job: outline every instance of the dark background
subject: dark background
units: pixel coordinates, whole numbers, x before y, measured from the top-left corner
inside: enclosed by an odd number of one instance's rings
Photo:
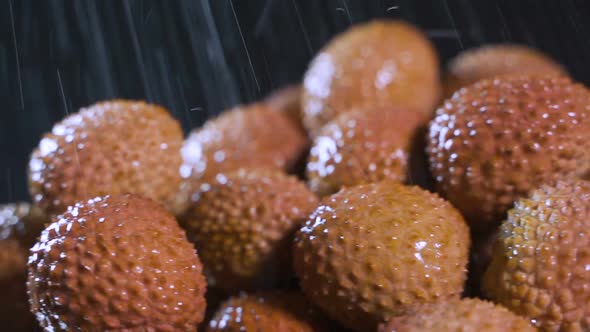
[[[517,0],[435,0],[190,0],[184,1],[116,0],[68,1],[46,0],[0,0],[0,202],[27,199],[26,170],[29,154],[44,132],[49,131],[53,123],[79,108],[101,100],[119,97],[148,100],[166,106],[181,123],[186,131],[199,125],[207,118],[233,105],[259,99],[274,89],[299,80],[312,56],[333,36],[353,24],[376,18],[402,18],[420,26],[439,48],[442,64],[463,49],[487,43],[512,42],[528,44],[543,50],[565,65],[576,79],[590,84],[590,37],[590,5],[584,0],[521,1]]]

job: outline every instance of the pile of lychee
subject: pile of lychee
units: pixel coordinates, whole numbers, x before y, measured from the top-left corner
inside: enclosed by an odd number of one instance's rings
[[[496,45],[465,51],[451,61],[441,81],[438,57],[430,41],[415,27],[399,21],[376,21],[353,27],[333,39],[311,62],[300,86],[282,90],[257,103],[235,107],[210,120],[184,138],[178,122],[164,108],[143,102],[116,100],[95,104],[65,118],[41,139],[29,162],[29,188],[34,204],[6,205],[0,208],[0,330],[13,331],[169,331],[535,331],[590,331],[590,181],[590,89],[570,79],[564,68],[536,50],[517,45]]]

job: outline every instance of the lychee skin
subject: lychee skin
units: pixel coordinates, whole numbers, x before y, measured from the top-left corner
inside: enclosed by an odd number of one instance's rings
[[[229,172],[207,185],[183,218],[183,226],[187,231],[188,237],[196,246],[203,262],[210,286],[218,287],[231,292],[244,290],[248,291],[288,285],[293,275],[291,248],[293,234],[317,205],[318,199],[301,181],[275,170],[249,169],[242,169],[234,172]]]
[[[567,75],[566,70],[556,62],[538,50],[523,45],[509,44],[499,44],[497,45],[488,45],[474,49],[470,49],[460,53],[450,61],[444,80],[443,85],[445,91],[444,95],[447,99],[455,92],[461,88],[472,84],[483,79],[491,79],[499,76],[519,74],[521,75],[530,74],[540,74]]]
[[[201,322],[205,309],[204,295],[206,286],[200,261],[191,243],[187,241],[185,233],[178,225],[176,220],[161,206],[155,202],[132,195],[124,195],[117,197],[99,197],[72,206],[43,231],[37,244],[32,248],[28,263],[28,288],[32,311],[43,328],[47,330],[66,331],[76,330],[101,331],[195,331],[197,324]]]
[[[516,76],[480,81],[459,91],[439,109],[430,124],[427,151],[431,169],[438,192],[460,210],[475,230],[487,229],[499,223],[515,200],[523,196],[540,184],[551,182],[561,178],[586,178],[590,173],[590,102],[590,91],[583,86],[572,82],[569,78],[552,76]]]
[[[180,125],[164,108],[142,102],[116,100],[94,104],[67,117],[55,125],[50,133],[46,133],[33,153],[29,165],[29,190],[35,202],[50,216],[58,215],[80,200],[86,200],[97,196],[114,195],[131,192],[153,199],[165,205],[171,212],[178,213],[177,202],[182,179],[179,172],[181,161],[180,149],[183,141],[183,134]]]
[[[385,181],[343,189],[334,195],[323,199],[320,205],[296,235],[294,251],[294,266],[302,289],[312,302],[346,327],[359,331],[375,330],[378,324],[404,312],[411,306],[443,299],[458,298],[463,290],[470,241],[468,228],[460,213],[447,202],[433,194],[416,187],[410,187],[389,181]]]
[[[41,232],[47,220],[38,208],[26,203],[0,205],[0,295],[0,325],[5,331],[24,332],[29,332],[34,329],[35,319],[30,311],[26,288],[27,269],[26,267],[29,248],[35,243],[37,237]]]
[[[307,137],[290,121],[286,114],[277,111],[264,103],[258,103],[250,105],[240,106],[223,113],[218,117],[207,121],[203,127],[194,130],[187,138],[182,148],[183,163],[181,167],[181,171],[191,192],[199,190],[200,185],[214,181],[217,176],[243,168],[261,168],[291,171],[308,147]]]
[[[231,332],[256,331],[297,332],[315,332],[328,331],[328,324],[317,309],[313,308],[302,294],[295,292],[281,292],[275,291],[258,293],[248,295],[244,294],[231,298],[221,305],[214,317],[209,323],[206,332],[213,332],[218,331]]]
[[[366,109],[391,107],[393,111],[397,107],[415,111],[427,118],[432,114],[439,99],[441,89],[437,54],[431,42],[415,27],[402,21],[382,21],[377,20],[364,24],[356,25],[333,39],[312,61],[304,77],[302,99],[303,123],[314,138],[323,125],[337,116],[354,108]]]
[[[590,291],[588,287],[590,280],[590,183],[582,180],[568,180],[552,185],[544,185],[534,191],[526,198],[519,199],[508,213],[508,218],[501,226],[498,242],[495,246],[491,264],[484,276],[483,285],[484,293],[496,302],[505,306],[514,312],[528,318],[543,331],[590,331],[590,301]]]
[[[417,127],[422,124],[421,117],[415,112],[400,109],[393,111],[389,110],[353,111],[342,114],[324,126],[314,141],[310,154],[307,166],[307,175],[309,187],[315,192],[322,196],[334,193],[344,186],[350,186],[388,179],[394,181],[402,182],[406,181],[409,156],[413,141],[413,134]]]
[[[489,302],[473,298],[474,299],[467,299],[446,301],[420,306],[413,309],[409,312],[402,316],[394,318],[387,324],[383,325],[378,332],[449,332],[462,331],[485,332],[533,332],[537,330],[525,318],[518,316],[507,309]]]

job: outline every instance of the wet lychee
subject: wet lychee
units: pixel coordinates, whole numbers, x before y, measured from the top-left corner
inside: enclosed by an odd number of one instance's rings
[[[259,289],[287,285],[292,275],[291,245],[294,232],[317,205],[317,198],[297,178],[272,170],[245,170],[241,169],[218,177],[204,188],[196,202],[189,208],[183,222],[190,240],[196,244],[207,274],[210,285],[231,291]]]
[[[448,203],[434,194],[416,187],[411,187],[387,181],[343,189],[324,199],[295,237],[294,266],[303,292],[317,305],[346,327],[361,331],[375,330],[378,324],[404,312],[411,306],[449,298],[458,298],[463,290],[470,239],[468,227],[459,212]]]
[[[462,87],[470,85],[475,82],[484,79],[490,79],[498,76],[520,74],[565,74],[566,72],[564,68],[553,60],[541,52],[532,48],[522,45],[501,44],[497,45],[489,45],[469,50],[462,52],[450,61],[448,66],[443,85],[446,97],[450,97],[453,93]]]
[[[0,205],[0,325],[2,330],[19,332],[18,331],[29,332],[33,330],[35,320],[30,311],[26,289],[26,266],[29,249],[35,242],[37,237],[41,232],[47,220],[38,208],[26,203]]]
[[[181,181],[179,170],[181,163],[180,149],[183,141],[182,131],[177,121],[164,109],[158,106],[139,102],[117,100],[95,104],[67,117],[55,125],[50,133],[46,133],[33,153],[29,165],[29,186],[32,197],[48,214],[55,215],[63,212],[66,208],[78,201],[109,194],[113,195],[129,192],[137,193],[162,203],[170,210],[175,212]]]
[[[307,176],[310,188],[322,196],[338,191],[341,187],[380,181],[386,179],[401,182],[406,180],[410,152],[413,141],[413,133],[421,123],[421,117],[415,112],[404,110],[391,111],[387,110],[374,110],[370,111],[353,111],[342,114],[324,126],[313,142],[307,166]]]
[[[203,127],[193,131],[186,140],[182,149],[183,161],[181,172],[191,183],[191,189],[197,189],[200,185],[205,184],[226,173],[241,168],[269,168],[287,170],[292,170],[299,159],[308,146],[306,136],[297,129],[285,114],[277,111],[262,103],[238,107],[223,113],[218,117],[208,121]]]
[[[520,76],[484,80],[460,90],[440,108],[430,126],[428,146],[427,150],[431,169],[439,192],[456,206],[476,230],[490,227],[503,219],[508,208],[518,199],[540,184],[547,183],[559,178],[577,177],[586,178],[590,170],[590,91],[583,86],[572,82],[569,78],[552,76]]]
[[[339,114],[354,108],[366,110],[373,108],[388,108],[393,111],[399,108],[413,110],[427,117],[430,116],[439,100],[440,90],[438,59],[434,47],[424,35],[414,27],[401,21],[374,21],[369,23],[355,26],[337,37],[324,47],[311,63],[304,77],[302,104],[304,123],[312,135],[316,135],[322,126]]]
[[[318,311],[311,306],[302,294],[295,292],[279,292],[275,291],[248,295],[243,294],[237,297],[231,298],[221,306],[214,317],[209,323],[208,332],[220,331],[231,332],[253,331],[264,332],[313,332],[328,331],[327,322]]]
[[[32,248],[29,263],[28,287],[32,311],[45,330],[116,331],[195,331],[197,324],[201,322],[205,310],[204,293],[206,287],[201,264],[192,244],[187,241],[185,233],[171,214],[156,202],[131,195],[98,197],[72,206],[43,231],[38,243]]]
[[[402,316],[394,318],[387,324],[380,328],[379,332],[453,332],[457,331],[472,332],[533,332],[537,330],[525,319],[511,312],[507,309],[479,299],[461,299],[463,300],[442,301],[437,303],[420,306],[414,309]]]
[[[534,191],[526,198],[521,198],[508,213],[508,219],[502,223],[498,241],[495,246],[491,264],[484,277],[484,291],[490,298],[517,313],[528,318],[543,331],[590,331],[590,301],[590,237],[590,183],[582,180],[559,181],[556,185],[545,185]]]

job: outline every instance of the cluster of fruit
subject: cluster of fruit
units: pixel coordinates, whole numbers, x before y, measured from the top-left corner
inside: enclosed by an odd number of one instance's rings
[[[590,90],[570,79],[563,68],[537,51],[521,46],[489,46],[462,53],[451,62],[441,84],[435,48],[415,27],[399,21],[376,22],[359,25],[336,37],[312,61],[300,87],[288,88],[258,103],[238,107],[210,120],[184,139],[179,125],[163,108],[150,104],[120,100],[95,104],[65,118],[42,138],[29,163],[29,183],[34,205],[7,205],[0,209],[0,319],[9,331],[34,330],[34,319],[46,331],[256,331],[524,331],[590,331],[590,182],[585,181],[590,175]]]

